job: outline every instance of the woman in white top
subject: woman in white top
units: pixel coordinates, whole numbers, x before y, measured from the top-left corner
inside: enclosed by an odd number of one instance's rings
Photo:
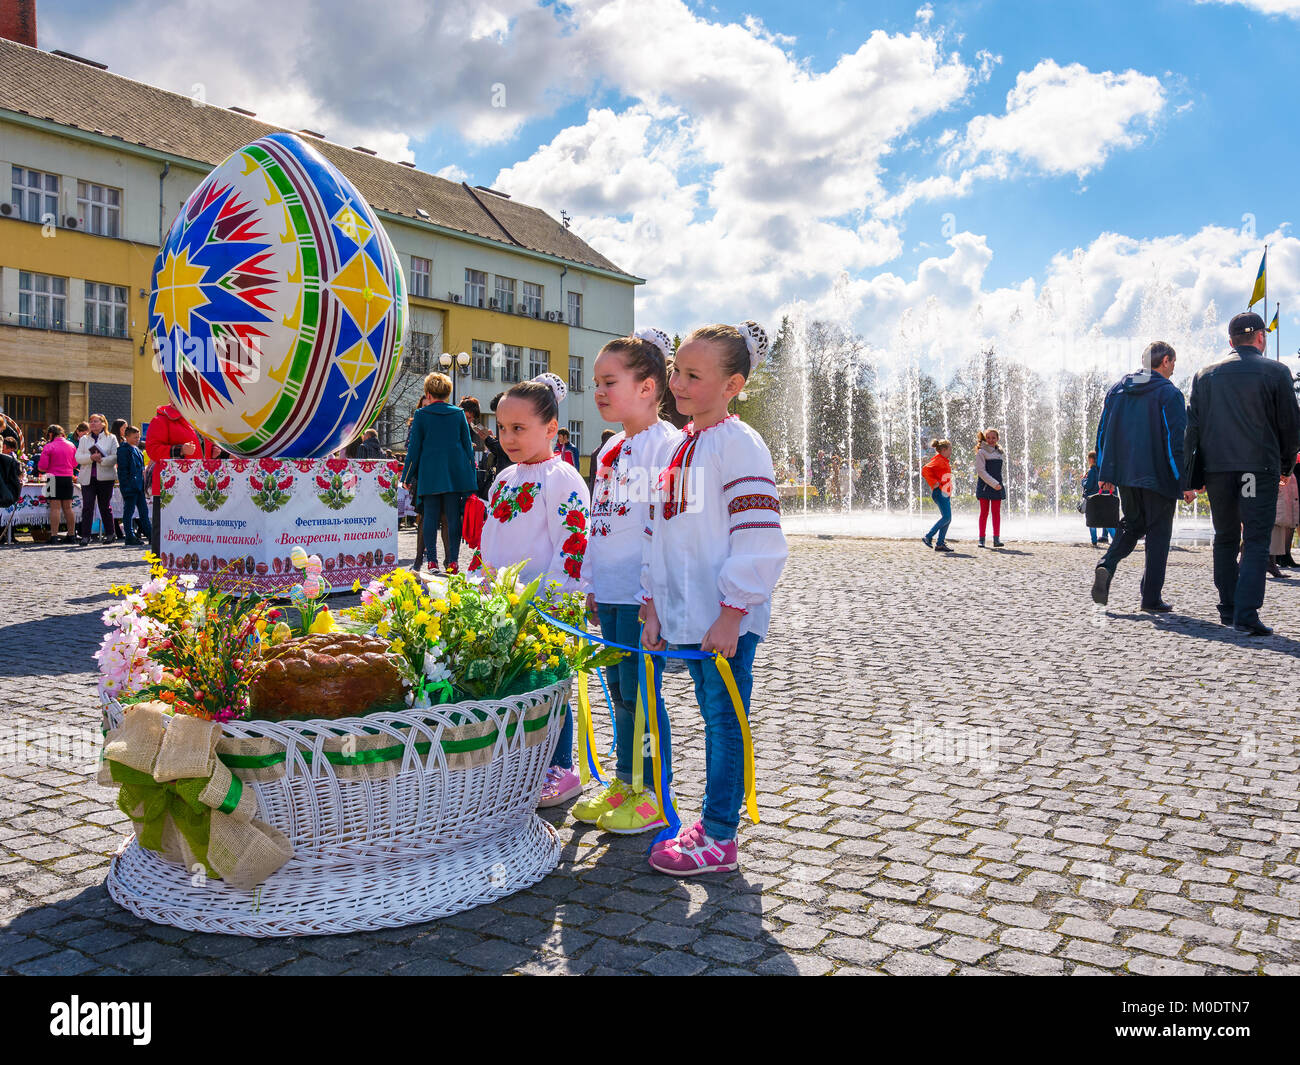
[[[604,638],[626,646],[637,646],[640,638],[640,575],[644,532],[649,520],[651,493],[682,433],[659,417],[672,341],[661,330],[643,329],[634,335],[608,342],[598,355],[593,370],[596,406],[605,420],[622,424],[622,429],[600,449],[594,473],[590,537],[583,567],[591,585],[587,606],[588,616],[597,615]],[[640,656],[629,655],[605,671],[614,713],[617,755],[615,776],[601,792],[574,805],[573,818],[613,833],[628,834],[664,829],[667,824],[655,795],[653,757],[644,755],[643,787],[634,789],[634,759],[645,753],[632,750],[642,662]],[[655,707],[662,706],[662,660],[654,658]],[[661,734],[661,760],[668,767],[670,743],[666,728]]]
[[[479,550],[475,550],[470,569],[492,571],[525,562],[520,578],[526,583],[542,575],[544,587],[556,586],[560,592],[587,591],[581,570],[587,545],[589,500],[587,485],[578,470],[552,451],[551,441],[558,430],[558,404],[567,394],[567,387],[557,375],[547,372],[533,380],[513,385],[499,401],[496,411],[499,442],[513,463],[497,476],[490,491]],[[571,711],[566,707],[565,721],[542,793],[540,807],[559,805],[581,792],[581,782],[572,767],[573,724]]]
[[[746,716],[753,684],[752,667],[757,644],[768,631],[772,595],[787,556],[770,453],[759,435],[726,410],[767,350],[767,335],[752,321],[739,326],[719,325],[696,329],[678,349],[669,383],[679,412],[693,417],[665,470],[660,501],[654,503],[642,565],[643,645],[653,651],[671,644],[727,657]],[[706,780],[702,820],[650,854],[651,866],[676,877],[737,869],[736,835],[745,789],[743,734],[724,680],[713,661],[688,660],[706,731]]]
[[[83,504],[79,542],[82,547],[88,544],[97,505],[100,513],[103,543],[111,543],[115,538],[115,527],[111,509],[112,490],[116,480],[117,440],[108,430],[108,420],[101,414],[92,414],[89,419],[89,432],[81,437],[77,446],[78,480],[82,490]]]

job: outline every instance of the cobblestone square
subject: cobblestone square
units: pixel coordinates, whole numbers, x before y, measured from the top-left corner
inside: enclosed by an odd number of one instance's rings
[[[0,971],[23,974],[649,973],[952,974],[1300,974],[1300,758],[1300,577],[1271,582],[1262,616],[1279,634],[1256,641],[1218,625],[1208,546],[1173,550],[1165,592],[1177,613],[1161,617],[1137,612],[1141,552],[1120,567],[1105,611],[1087,597],[1096,555],[1087,545],[1014,543],[1001,552],[960,543],[944,558],[912,542],[793,537],[769,638],[758,654],[753,712],[761,825],[742,825],[739,873],[684,882],[653,874],[644,862],[645,839],[603,835],[549,811],[565,845],[560,867],[529,891],[434,923],[355,935],[258,941],[148,925],[114,904],[103,887],[108,862],[129,827],[92,772],[99,714],[92,667],[110,583],[140,580],[145,567],[120,548],[9,547],[0,552],[0,592],[6,605],[0,647]],[[681,813],[698,816],[703,780],[703,736],[685,672],[666,676]],[[610,739],[601,701],[595,711],[602,744]],[[413,556],[413,536],[403,531],[403,559]],[[50,741],[54,725],[77,735]]]

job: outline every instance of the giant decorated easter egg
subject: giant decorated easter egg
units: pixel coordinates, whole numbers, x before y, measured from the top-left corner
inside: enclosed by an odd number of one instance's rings
[[[175,405],[195,427],[235,455],[315,459],[349,443],[378,416],[398,367],[408,315],[404,280],[395,250],[370,206],[338,169],[293,134],[273,133],[242,148],[217,167],[190,196],[172,226],[153,268],[149,313],[156,363]]]

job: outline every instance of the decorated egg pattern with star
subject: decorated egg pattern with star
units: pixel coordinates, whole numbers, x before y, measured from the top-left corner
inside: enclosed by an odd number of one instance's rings
[[[338,169],[292,133],[273,133],[240,149],[210,173],[186,202],[170,230],[153,268],[149,312],[157,368],[175,405],[198,430],[235,455],[318,459],[347,444],[377,418],[399,366],[408,314],[404,278],[394,248],[370,206]]]

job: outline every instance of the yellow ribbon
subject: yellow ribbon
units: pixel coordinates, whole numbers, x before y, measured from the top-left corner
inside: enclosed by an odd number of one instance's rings
[[[579,672],[578,684],[579,775],[581,783],[585,786],[591,778],[591,771],[589,765],[594,765],[596,774],[600,777],[605,776],[596,753],[596,747],[590,703],[587,672]],[[579,640],[580,647],[585,648],[586,640]]]
[[[648,704],[647,714],[650,730],[653,775],[655,792],[661,816],[667,820],[668,810],[662,788],[661,753],[657,721],[657,710],[654,686],[654,665],[650,654],[643,654],[642,659],[644,687]],[[639,752],[636,756],[637,771],[643,773],[644,758]]]
[[[744,750],[746,807],[752,822],[757,825],[760,821],[756,796],[754,752],[751,734],[743,704],[728,661],[719,653],[715,653],[715,664],[731,696],[742,735]]]

